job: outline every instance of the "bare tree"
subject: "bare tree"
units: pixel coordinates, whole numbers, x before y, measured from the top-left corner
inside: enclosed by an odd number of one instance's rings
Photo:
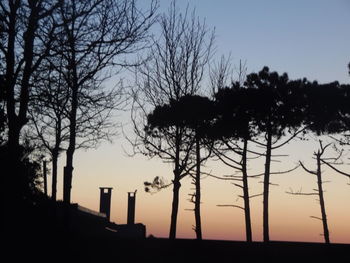
[[[49,56],[57,26],[54,19],[54,15],[57,10],[58,1],[39,0],[37,1],[29,0],[25,1],[15,0],[8,0],[0,2],[0,19],[1,31],[0,48],[1,70],[0,75],[4,76],[3,86],[5,90],[6,112],[8,127],[7,134],[8,159],[6,163],[12,163],[9,166],[12,171],[6,178],[10,185],[17,185],[17,190],[22,191],[27,187],[24,173],[19,170],[21,166],[20,161],[21,157],[20,142],[21,130],[27,124],[28,118],[27,118],[29,99],[32,87],[32,77],[45,57]]]
[[[248,175],[248,159],[255,159],[261,157],[248,149],[248,139],[243,139],[242,142],[225,139],[221,141],[221,145],[216,145],[214,152],[217,157],[227,166],[232,168],[242,175],[235,173],[231,175],[227,175],[223,177],[215,177],[222,180],[237,181],[233,185],[241,189],[243,193],[237,197],[244,199],[243,200],[243,206],[237,205],[228,204],[222,205],[216,205],[222,207],[232,207],[242,209],[244,212],[245,219],[246,237],[247,242],[252,242],[252,231],[251,222],[250,203],[250,199],[256,197],[263,195],[261,194],[250,194],[249,189],[248,178],[257,178],[262,175]],[[253,153],[253,157],[248,157],[248,153]]]
[[[307,196],[314,195],[318,196],[320,205],[321,213],[321,218],[314,216],[310,216],[313,218],[321,220],[323,225],[323,234],[325,242],[326,243],[330,243],[328,224],[327,220],[325,204],[324,197],[323,183],[322,176],[322,172],[321,167],[323,163],[328,163],[329,158],[322,157],[325,152],[325,150],[332,144],[323,145],[322,141],[320,139],[319,143],[319,147],[318,151],[313,154],[315,156],[316,162],[316,170],[312,170],[308,169],[300,160],[300,164],[304,170],[310,174],[316,175],[317,179],[317,189],[314,189],[314,192],[307,193],[301,191],[295,192],[291,190],[287,192],[287,193],[295,195],[300,195]],[[330,159],[334,159],[336,158],[332,158]]]
[[[156,156],[167,162],[172,163],[174,167],[172,184],[173,188],[173,196],[169,239],[176,239],[176,228],[179,200],[180,180],[189,173],[189,169],[194,166],[190,157],[194,141],[190,131],[185,127],[181,127],[177,125],[171,125],[162,130],[152,129],[144,129],[144,127],[149,128],[147,121],[148,114],[158,106],[168,104],[172,101],[177,101],[185,95],[193,95],[199,92],[204,74],[211,55],[214,36],[207,28],[205,23],[200,22],[194,11],[190,15],[187,8],[184,13],[179,13],[173,0],[168,13],[161,16],[159,20],[160,32],[160,38],[154,40],[149,59],[146,63],[137,68],[136,78],[137,82],[137,88],[134,92],[134,106],[132,112],[132,117],[136,139],[132,142],[135,153],[143,153],[152,157]]]
[[[233,207],[241,209],[244,211],[246,232],[246,238],[247,242],[252,242],[252,230],[251,226],[250,205],[250,198],[260,195],[250,195],[249,192],[248,178],[247,167],[247,160],[248,140],[244,140],[243,144],[243,148],[241,151],[240,147],[232,146],[230,142],[225,142],[228,152],[223,151],[222,149],[218,151],[216,148],[215,153],[217,157],[224,163],[228,166],[237,170],[241,172],[243,176],[235,175],[237,174],[216,178],[223,180],[232,180],[237,181],[242,183],[232,183],[238,188],[242,189],[243,195],[238,196],[244,200],[244,206],[236,205],[226,205],[228,204],[222,205],[216,205],[222,207]],[[240,162],[234,159],[228,153],[232,151],[236,152],[241,158]]]
[[[342,175],[350,178],[350,174],[342,171],[335,166],[344,164],[341,159],[343,153],[343,149],[339,150],[336,146],[331,143],[324,145],[320,139],[319,141],[319,147],[318,151],[313,154],[316,161],[316,170],[311,170],[308,168],[300,161],[302,167],[308,174],[316,175],[317,179],[317,189],[313,189],[313,192],[302,192],[302,190],[294,191],[291,189],[287,192],[288,194],[306,196],[318,196],[318,200],[320,205],[321,217],[313,216],[311,218],[317,219],[322,221],[323,229],[323,234],[325,243],[330,243],[330,238],[327,218],[325,204],[323,185],[324,182],[322,178],[322,165],[325,165],[329,167],[333,170]],[[335,157],[325,157],[324,155],[327,149],[332,145],[335,150],[340,153]]]
[[[108,90],[103,87],[104,80],[110,77],[120,67],[132,66],[127,60],[126,55],[135,53],[146,47],[148,38],[148,30],[153,23],[157,2],[152,2],[148,11],[137,9],[136,1],[121,0],[117,1],[111,0],[73,0],[71,1],[61,1],[59,8],[59,18],[63,26],[58,38],[58,43],[56,53],[62,55],[64,59],[64,66],[62,72],[63,78],[69,90],[68,115],[70,137],[66,154],[66,164],[64,168],[64,191],[63,198],[65,202],[70,203],[73,168],[73,156],[78,144],[77,139],[79,135],[84,138],[80,146],[95,144],[102,138],[108,138],[110,134],[110,128],[114,125],[111,121],[112,111],[119,106],[120,90],[114,89]],[[56,65],[55,69],[60,70]]]
[[[34,140],[39,140],[39,142],[51,157],[52,167],[52,191],[51,198],[56,201],[57,191],[57,177],[58,159],[60,154],[65,148],[63,143],[68,141],[69,135],[69,125],[66,113],[66,106],[68,108],[69,92],[62,76],[62,57],[54,57],[44,63],[41,72],[40,70],[35,78],[35,87],[31,95],[29,112],[32,126],[28,129]],[[59,71],[55,70],[53,66],[48,63],[53,60],[59,60],[58,63]]]
[[[211,90],[211,96],[214,97],[217,92],[221,89],[229,86],[234,82],[232,76],[233,75],[231,63],[230,58],[230,56],[226,58],[225,56],[221,56],[220,60],[217,62],[211,63],[210,68],[209,75]]]

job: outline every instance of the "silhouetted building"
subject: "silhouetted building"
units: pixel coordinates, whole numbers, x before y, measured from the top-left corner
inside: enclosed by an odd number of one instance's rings
[[[108,221],[110,220],[110,213],[111,201],[111,197],[112,189],[114,188],[108,187],[100,187],[100,208],[99,212],[102,213],[106,214]]]
[[[135,224],[135,204],[136,194],[137,190],[134,191],[136,192],[128,192],[128,208],[127,219],[127,223],[128,225],[132,225]]]
[[[128,207],[127,224],[117,224],[110,221],[111,195],[113,187],[100,187],[100,211],[96,212],[87,208],[80,206],[76,204],[71,206],[72,210],[71,215],[71,222],[74,230],[79,234],[83,236],[107,236],[119,238],[134,239],[141,239],[146,237],[146,226],[141,223],[135,223],[135,204],[136,192],[128,192]]]

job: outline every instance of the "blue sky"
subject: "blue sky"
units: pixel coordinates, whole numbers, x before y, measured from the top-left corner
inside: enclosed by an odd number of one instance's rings
[[[197,14],[201,19],[205,19],[208,27],[215,28],[216,36],[216,58],[225,55],[231,54],[232,63],[237,65],[240,59],[247,62],[248,72],[258,71],[265,65],[278,72],[287,72],[291,78],[299,78],[304,77],[321,82],[327,82],[335,80],[342,82],[349,82],[347,71],[347,64],[350,60],[350,1],[346,0],[263,0],[177,0],[176,4],[179,9],[184,10],[188,4],[190,9],[195,8]],[[171,0],[160,0],[160,10],[166,11],[170,4]]]

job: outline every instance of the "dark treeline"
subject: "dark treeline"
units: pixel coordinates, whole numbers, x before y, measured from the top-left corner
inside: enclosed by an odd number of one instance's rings
[[[290,80],[286,73],[280,75],[276,72],[270,72],[268,67],[264,67],[260,72],[247,75],[245,83],[235,82],[230,86],[218,88],[212,98],[195,95],[186,95],[176,99],[171,99],[168,103],[157,106],[147,117],[146,131],[149,136],[160,139],[169,140],[164,134],[168,134],[177,127],[185,130],[185,136],[179,148],[191,148],[192,152],[187,157],[197,164],[188,169],[194,171],[195,177],[195,205],[195,229],[198,239],[201,239],[200,210],[200,167],[202,162],[211,156],[215,156],[234,169],[240,171],[241,175],[230,179],[241,181],[241,185],[237,184],[242,190],[242,196],[244,203],[243,209],[245,213],[246,231],[247,241],[252,241],[252,236],[249,201],[251,197],[249,193],[247,168],[248,152],[265,157],[265,164],[263,176],[263,232],[264,242],[269,241],[269,192],[271,170],[273,151],[285,145],[297,137],[301,137],[309,133],[320,135],[344,135],[349,130],[350,110],[349,85],[342,85],[337,82],[322,84],[311,82],[306,79]],[[311,172],[318,175],[319,192],[313,195],[319,195],[323,225],[327,225],[322,186],[320,157],[325,150],[321,143],[321,149],[316,155],[318,159],[318,172]],[[160,188],[168,186],[162,185],[158,179],[151,183],[144,183],[148,187]],[[255,144],[265,149],[263,153],[252,152],[255,148],[249,148],[248,144]],[[241,160],[235,161],[227,156],[228,151],[240,156]],[[208,153],[205,159],[200,159],[200,147]],[[329,242],[328,228],[324,227],[325,242]],[[347,136],[342,136],[342,143],[346,142]]]
[[[109,140],[115,133],[115,125],[112,115],[113,111],[123,108],[122,88],[104,88],[104,81],[113,76],[123,67],[133,66],[141,61],[127,61],[125,55],[142,50],[148,46],[150,37],[149,29],[155,21],[156,1],[152,1],[146,10],[139,9],[134,1],[86,0],[28,1],[9,0],[0,2],[0,15],[1,36],[0,43],[0,80],[1,88],[0,99],[1,103],[0,116],[1,150],[6,153],[2,155],[2,173],[7,185],[15,186],[15,191],[10,191],[11,199],[20,201],[28,190],[28,178],[21,169],[23,161],[29,154],[24,155],[22,147],[29,151],[32,146],[39,155],[48,155],[47,159],[52,159],[53,187],[53,199],[56,199],[57,161],[62,152],[66,152],[66,164],[64,170],[64,200],[69,204],[72,179],[74,153],[76,149],[96,147],[101,140]],[[28,149],[24,142],[30,145]]]
[[[105,81],[118,73],[121,69],[142,63],[142,59],[133,59],[127,56],[141,51],[149,47],[151,35],[149,29],[155,23],[158,1],[151,1],[142,9],[132,0],[6,0],[0,2],[0,162],[2,211],[6,214],[4,226],[11,230],[8,236],[9,240],[20,240],[24,237],[28,244],[33,243],[36,234],[44,234],[52,229],[45,229],[45,213],[36,213],[41,205],[45,206],[50,200],[43,192],[46,188],[42,164],[50,161],[52,165],[52,201],[54,205],[57,197],[57,178],[61,174],[57,167],[58,159],[65,153],[65,163],[63,172],[63,201],[69,207],[71,195],[75,155],[76,149],[96,147],[103,140],[110,141],[115,134],[117,125],[113,115],[116,110],[124,109],[125,105],[124,90],[120,84],[113,87],[105,87]]]

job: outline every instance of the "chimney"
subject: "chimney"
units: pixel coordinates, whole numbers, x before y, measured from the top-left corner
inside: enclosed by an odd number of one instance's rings
[[[110,221],[110,215],[111,197],[111,193],[113,188],[109,187],[100,187],[100,208],[99,212],[102,213],[106,214],[108,221]]]
[[[137,190],[134,191],[136,192],[128,192],[128,208],[127,219],[127,223],[128,225],[132,225],[135,224],[135,202],[136,194]]]

